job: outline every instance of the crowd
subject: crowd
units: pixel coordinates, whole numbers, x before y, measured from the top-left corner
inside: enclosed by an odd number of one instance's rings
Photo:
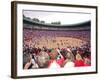
[[[58,48],[55,49],[51,48],[53,49],[49,49],[45,47],[41,48],[37,48],[25,45],[23,51],[23,68],[26,69],[30,69],[45,68],[55,68],[70,67],[77,67],[86,66],[90,66],[91,64],[91,56],[90,45],[88,44],[86,44],[80,47],[74,47],[60,48],[62,49]]]
[[[42,48],[45,44],[45,46],[51,48],[58,47],[62,48],[68,46],[78,46],[82,45],[87,42],[89,42],[91,37],[90,36],[90,31],[78,31],[80,30],[72,31],[56,31],[42,30],[27,29],[24,29],[23,36],[24,45],[25,44],[29,45],[27,44],[32,43],[32,45],[36,45],[34,46]],[[30,41],[32,42],[29,42]]]
[[[23,36],[23,69],[30,69],[47,68],[55,68],[72,67],[76,67],[91,66],[91,54],[90,37],[90,31],[76,31],[78,30],[74,31],[54,31],[36,30],[24,29]],[[43,43],[47,42],[51,45],[52,44],[48,41],[52,41],[53,42],[53,46],[55,46],[56,39],[55,38],[57,37],[61,37],[61,38],[62,39],[62,37],[68,37],[79,39],[83,41],[85,41],[85,43],[81,42],[82,44],[78,46],[67,45],[68,43],[64,44],[67,46],[63,47],[51,47],[51,48],[47,46],[44,45],[45,46],[40,47],[36,47],[37,43],[39,46],[40,42],[45,42]],[[74,41],[70,40],[69,41],[67,40],[66,42],[72,42],[74,45],[75,41],[74,39]],[[61,40],[60,41],[61,43],[65,41],[63,40]],[[43,39],[45,41],[42,41],[42,37]],[[54,37],[54,41],[53,39]],[[45,44],[47,45],[47,43]],[[78,44],[77,42],[76,44]],[[61,46],[63,46],[62,44]]]
[[[91,37],[89,36],[91,36],[90,31],[86,31],[84,30],[82,31],[78,30],[70,31],[72,30],[68,31],[61,31],[57,30],[59,31],[55,30],[57,31],[47,30],[41,30],[27,29],[22,30],[25,31],[23,33],[24,39],[28,39],[32,38],[33,42],[36,38],[37,37],[39,39],[43,37],[44,36],[45,37],[49,36],[50,37],[62,37],[60,36],[65,37],[72,37],[80,39],[87,41],[89,41]]]

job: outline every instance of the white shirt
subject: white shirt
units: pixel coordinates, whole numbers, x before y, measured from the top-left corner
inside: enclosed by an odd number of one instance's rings
[[[55,60],[50,64],[49,68],[60,68],[60,66]]]
[[[74,67],[74,62],[70,62],[72,61],[68,62],[64,65],[64,69],[66,67]]]

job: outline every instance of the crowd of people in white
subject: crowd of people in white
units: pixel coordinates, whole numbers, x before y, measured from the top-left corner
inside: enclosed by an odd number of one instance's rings
[[[48,31],[43,30],[39,31],[41,30],[24,29],[23,36],[23,69],[31,69],[48,68],[55,68],[72,67],[78,67],[87,66],[91,66],[91,54],[90,37],[90,31],[76,31],[78,30],[74,31],[52,31],[46,30]],[[73,39],[79,39],[81,40],[80,44],[79,44],[72,40]],[[68,39],[68,38],[72,38],[70,40],[66,40],[61,37],[64,37]],[[61,40],[57,41],[58,38],[56,37],[60,37],[63,39]],[[75,45],[69,44],[67,43],[69,43],[71,42]],[[42,41],[42,37],[43,39],[45,41]],[[51,47],[48,45],[52,45]],[[44,42],[45,44],[41,43]],[[52,43],[49,42],[52,41]],[[59,41],[59,45],[58,43]],[[56,45],[58,46],[55,46]]]

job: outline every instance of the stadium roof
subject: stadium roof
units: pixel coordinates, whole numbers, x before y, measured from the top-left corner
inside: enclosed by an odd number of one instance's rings
[[[34,26],[37,25],[35,26],[40,26],[52,28],[79,28],[90,29],[91,25],[91,21],[89,21],[81,23],[69,25],[65,25],[57,24],[59,25],[55,24],[49,24],[37,22],[27,18],[23,18],[23,23],[26,24],[24,23],[29,24]]]

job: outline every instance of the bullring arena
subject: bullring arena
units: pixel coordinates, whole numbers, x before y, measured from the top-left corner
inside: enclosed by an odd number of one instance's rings
[[[67,67],[76,67],[87,66],[91,66],[91,32],[91,21],[89,21],[77,24],[71,25],[60,25],[46,24],[35,22],[29,19],[25,18],[23,18],[23,68],[26,69],[46,68],[50,68]]]
[[[85,23],[85,25],[88,27],[84,27],[84,24],[83,27],[82,29],[80,28],[82,24],[79,25],[79,27],[71,26],[71,27],[73,28],[69,28],[70,26],[63,26],[63,28],[61,29],[62,26],[57,28],[54,28],[58,26],[50,27],[52,26],[50,25],[51,26],[47,25],[49,26],[45,25],[38,24],[32,25],[27,23],[29,22],[25,21],[28,22],[24,24],[24,33],[23,31],[24,43],[27,44],[31,44],[31,46],[39,47],[42,48],[44,46],[48,48],[59,48],[57,47],[64,48],[68,46],[75,47],[79,46],[77,47],[80,47],[82,45],[88,43],[86,42],[90,42],[90,29],[88,28],[89,26],[89,22],[87,23]],[[53,31],[52,27],[55,29]],[[39,25],[40,27],[37,26]],[[78,26],[77,24],[76,26]]]

